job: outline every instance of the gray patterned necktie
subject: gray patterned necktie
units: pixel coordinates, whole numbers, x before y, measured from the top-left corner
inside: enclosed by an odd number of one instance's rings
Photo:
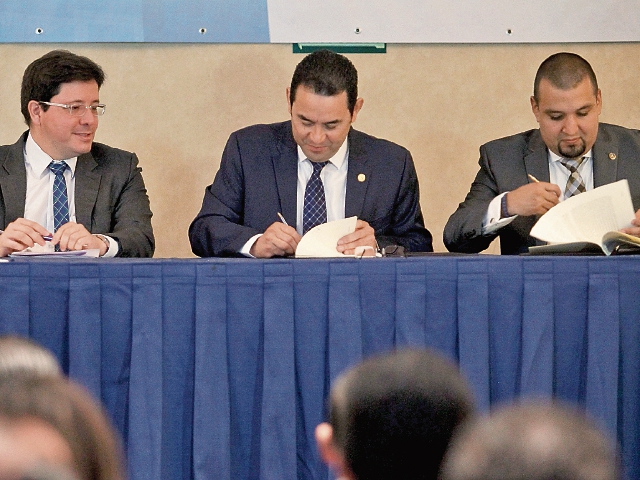
[[[585,157],[581,157],[580,159],[569,159],[563,158],[559,160],[570,172],[570,174],[565,189],[565,198],[570,198],[570,197],[586,191],[586,187],[584,181],[579,172],[578,169],[582,162],[584,161]]]

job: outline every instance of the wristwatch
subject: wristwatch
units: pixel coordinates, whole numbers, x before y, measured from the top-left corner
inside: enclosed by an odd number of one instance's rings
[[[109,250],[110,246],[109,240],[103,235],[101,234],[94,234],[94,236],[98,238],[106,245],[107,249],[105,252]]]
[[[501,219],[506,218],[510,216],[508,211],[507,204],[507,196],[506,194],[502,196],[501,201]]]

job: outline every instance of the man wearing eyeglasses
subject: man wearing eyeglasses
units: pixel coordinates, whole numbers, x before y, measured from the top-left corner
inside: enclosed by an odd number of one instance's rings
[[[152,257],[154,249],[154,243],[149,202],[136,155],[94,142],[99,117],[105,113],[105,105],[100,103],[99,92],[105,77],[101,67],[89,59],[64,50],[57,50],[48,53],[30,64],[24,72],[21,91],[21,111],[29,128],[14,145],[0,146],[0,226],[3,230],[0,236],[0,257],[49,241],[61,252],[96,248],[103,257]]]

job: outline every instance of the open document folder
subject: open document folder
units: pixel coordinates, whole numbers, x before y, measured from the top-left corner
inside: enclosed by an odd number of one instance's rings
[[[353,216],[348,218],[325,223],[318,225],[307,232],[300,241],[296,249],[295,257],[345,257],[354,255],[344,255],[336,250],[338,240],[344,236],[354,232],[356,227],[357,217]]]
[[[605,185],[572,197],[558,204],[541,217],[531,230],[531,235],[550,244],[548,245],[529,248],[530,253],[550,253],[584,251],[590,246],[601,249],[608,256],[619,248],[640,248],[640,238],[624,234],[617,230],[631,226],[630,222],[635,216],[627,179]]]

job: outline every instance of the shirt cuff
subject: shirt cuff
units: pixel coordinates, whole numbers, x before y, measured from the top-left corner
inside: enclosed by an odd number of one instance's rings
[[[110,237],[107,235],[101,234],[102,237],[106,239],[109,244],[108,250],[106,252],[102,257],[103,258],[112,258],[116,256],[119,250],[118,242],[114,238]]]
[[[482,235],[489,235],[512,222],[518,215],[514,215],[506,218],[501,218],[501,205],[502,197],[506,195],[506,192],[494,198],[490,203],[484,218],[482,228]]]
[[[262,234],[257,234],[250,238],[243,246],[238,253],[250,258],[257,258],[250,254],[250,251],[252,247],[257,240],[258,238],[262,236]]]

